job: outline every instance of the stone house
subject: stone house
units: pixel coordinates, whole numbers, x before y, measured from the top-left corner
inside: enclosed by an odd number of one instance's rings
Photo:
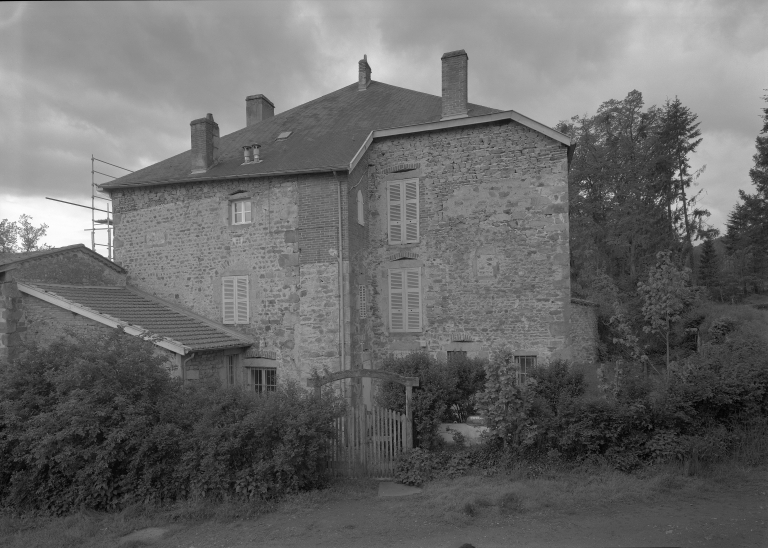
[[[462,49],[442,55],[442,98],[374,81],[366,57],[358,63],[358,82],[276,115],[274,103],[262,94],[246,97],[246,127],[222,137],[212,115],[191,121],[191,149],[101,186],[113,198],[115,261],[126,274],[126,285],[255,342],[226,358],[236,369],[236,382],[254,385],[264,376],[305,379],[314,370],[373,368],[387,355],[426,350],[444,361],[457,355],[486,356],[495,345],[510,345],[523,368],[557,358],[592,360],[595,356],[594,308],[570,298],[567,176],[573,146],[568,137],[513,110],[501,110],[468,103],[468,55]],[[212,360],[211,370],[225,366]]]
[[[158,353],[166,358],[167,366],[172,375],[188,380],[198,380],[201,371],[216,373],[224,383],[233,383],[234,357],[243,355],[254,341],[238,332],[127,285],[126,270],[82,245],[82,244],[27,253],[0,254],[0,334],[0,360],[14,357],[26,341],[45,345],[62,336],[89,334],[100,335],[119,327],[129,334],[152,340]],[[261,361],[250,350],[249,358],[254,364]]]

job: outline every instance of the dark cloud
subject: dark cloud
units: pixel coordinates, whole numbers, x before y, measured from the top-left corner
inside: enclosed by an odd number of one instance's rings
[[[727,211],[720,203],[737,201],[735,187],[747,188],[752,143],[759,128],[762,89],[768,87],[767,7],[764,1],[675,3],[595,1],[523,2],[203,2],[0,4],[0,117],[11,130],[0,132],[0,175],[4,193],[21,196],[53,195],[88,200],[91,154],[134,169],[176,154],[189,147],[189,121],[212,111],[225,134],[244,126],[244,96],[262,92],[274,101],[279,112],[355,81],[358,60],[367,52],[375,79],[434,94],[440,94],[440,54],[454,49],[465,48],[470,56],[470,100],[498,108],[512,108],[549,125],[577,114],[593,113],[604,100],[623,98],[632,88],[642,91],[648,105],[677,96],[699,116],[708,148],[697,161],[709,163],[701,182],[718,201],[715,221],[721,223]]]

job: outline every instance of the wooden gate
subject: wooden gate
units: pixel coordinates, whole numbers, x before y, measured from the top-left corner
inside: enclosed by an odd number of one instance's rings
[[[359,369],[339,372],[321,377],[316,377],[308,380],[308,385],[315,388],[318,395],[322,386],[331,382],[346,379],[375,378],[404,385],[406,392],[406,414],[374,405],[368,407],[360,399],[352,406],[344,417],[338,418],[335,422],[335,438],[329,447],[328,466],[332,474],[353,477],[391,478],[394,473],[394,463],[398,456],[413,447],[411,400],[412,387],[419,387],[419,377],[405,377],[384,371]]]

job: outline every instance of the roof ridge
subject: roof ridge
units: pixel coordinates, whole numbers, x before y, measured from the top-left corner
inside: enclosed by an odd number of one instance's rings
[[[94,289],[120,289],[125,288],[125,286],[115,285],[94,285],[72,284],[58,284],[42,282],[26,282],[34,285],[42,287],[69,287],[73,288]]]
[[[126,273],[125,269],[121,266],[106,258],[85,246],[83,243],[73,244],[72,245],[29,252],[15,253],[6,253],[0,254],[0,271],[9,269],[2,267],[15,264],[29,260],[34,260],[43,257],[73,251],[83,251],[115,270],[121,273]],[[3,263],[2,259],[6,256],[10,257],[16,255],[24,255]]]

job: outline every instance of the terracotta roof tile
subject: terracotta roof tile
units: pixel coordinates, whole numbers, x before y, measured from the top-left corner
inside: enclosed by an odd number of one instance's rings
[[[232,330],[171,304],[129,287],[107,286],[85,286],[42,284],[30,284],[34,287],[118,320],[147,330],[151,333],[172,339],[195,350],[204,350],[237,347],[245,347],[254,343],[251,339]]]

